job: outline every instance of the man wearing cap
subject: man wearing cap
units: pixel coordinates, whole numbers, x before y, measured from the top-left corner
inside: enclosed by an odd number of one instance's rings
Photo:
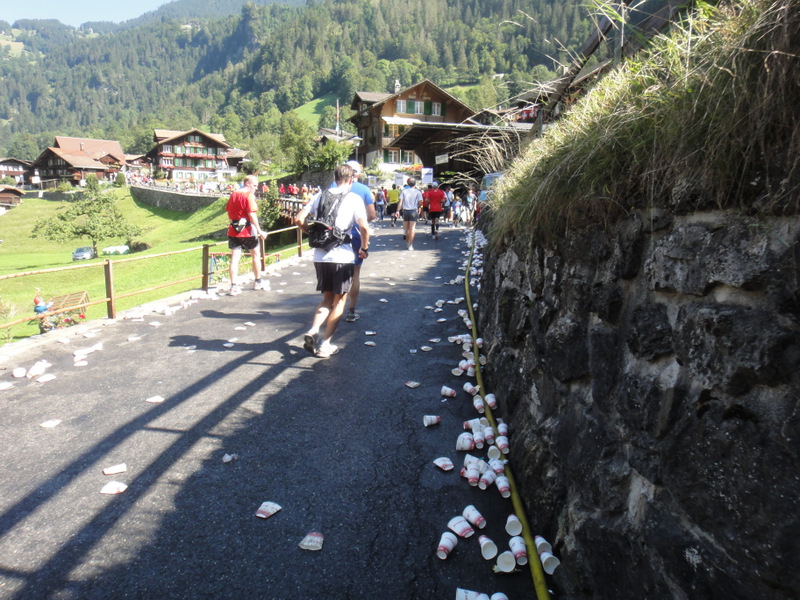
[[[353,279],[349,294],[349,308],[345,317],[346,322],[354,322],[361,317],[356,311],[356,307],[360,289],[360,272],[363,259],[359,256],[358,251],[362,246],[362,241],[360,232],[358,227],[354,225],[351,234],[353,250],[356,256]],[[354,170],[353,182],[350,191],[362,198],[366,209],[367,221],[370,222],[376,218],[376,213],[373,198],[368,186],[359,182],[358,180],[363,170],[362,165],[353,159],[345,164]]]
[[[335,169],[335,184],[332,189],[335,194],[344,194],[334,218],[336,227],[344,231],[350,230],[355,226],[359,228],[363,245],[355,252],[350,244],[346,243],[339,245],[326,252],[323,248],[314,248],[314,263],[317,276],[317,290],[323,292],[323,298],[315,313],[311,328],[304,336],[304,349],[320,358],[327,358],[338,352],[339,348],[331,343],[331,339],[337,328],[346,305],[348,292],[352,289],[355,257],[366,258],[368,254],[369,233],[364,204],[360,197],[352,192],[351,185],[354,178],[354,171],[349,165],[341,165]],[[323,195],[321,191],[311,199],[295,217],[294,223],[307,233],[306,216],[317,213]],[[324,323],[325,327],[324,336],[320,342],[319,332]]]
[[[418,209],[422,201],[422,196],[420,192],[416,187],[416,179],[412,177],[407,180],[407,186],[401,193],[398,208],[398,214],[402,213],[405,238],[408,244],[408,250],[413,251],[413,243],[415,232],[415,227],[418,216]]]

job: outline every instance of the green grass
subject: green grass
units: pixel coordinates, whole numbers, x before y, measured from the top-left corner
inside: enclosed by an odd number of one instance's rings
[[[315,130],[318,128],[319,118],[322,112],[322,108],[329,105],[335,107],[336,101],[336,96],[330,93],[315,99],[295,109],[295,112],[304,120],[311,124]]]
[[[202,268],[202,250],[144,260],[127,261],[123,259],[201,247],[204,243],[217,244],[220,240],[213,237],[227,226],[224,197],[209,206],[188,214],[136,204],[127,190],[112,190],[118,198],[118,207],[130,222],[142,228],[143,232],[138,239],[152,246],[144,252],[126,256],[105,257],[73,263],[71,259],[72,250],[80,246],[92,245],[88,239],[77,239],[63,244],[32,237],[32,227],[36,220],[54,214],[63,203],[25,196],[21,205],[1,216],[0,274],[7,274],[77,265],[82,267],[64,271],[0,280],[0,300],[13,306],[17,313],[1,322],[8,322],[33,314],[33,299],[37,286],[45,298],[86,290],[91,301],[105,299],[104,261],[109,257],[112,261],[115,294],[123,294],[194,276],[196,280],[117,300],[116,307],[118,311],[200,287]],[[13,339],[23,338],[39,332],[37,324],[14,325],[10,330]],[[87,320],[106,316],[105,303],[88,308],[86,312]],[[99,248],[125,243],[120,238],[101,241]],[[267,252],[282,250],[285,257],[294,254],[292,243]],[[239,273],[247,273],[247,263],[243,257]],[[214,247],[212,251],[227,252],[227,244]],[[0,330],[0,343],[6,339],[6,330]]]

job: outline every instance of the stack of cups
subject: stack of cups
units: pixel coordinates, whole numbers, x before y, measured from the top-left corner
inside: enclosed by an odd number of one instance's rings
[[[552,546],[541,536],[536,536],[534,541],[544,570],[548,575],[552,575],[556,568],[560,565],[560,561],[552,553]]]

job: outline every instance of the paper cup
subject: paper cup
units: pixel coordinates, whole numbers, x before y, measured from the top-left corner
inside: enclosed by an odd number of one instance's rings
[[[509,573],[515,569],[516,565],[516,560],[514,557],[513,553],[509,551],[505,551],[497,557],[497,566],[498,570],[502,572]]]
[[[536,550],[539,555],[545,552],[552,553],[552,548],[550,543],[543,537],[537,535],[534,539]]]
[[[560,564],[560,560],[553,555],[549,552],[544,552],[540,555],[540,559],[544,570],[548,575],[552,575],[555,570]]]
[[[475,446],[474,441],[472,434],[468,432],[464,432],[457,437],[456,450],[459,451],[468,451],[473,450]]]
[[[499,459],[490,459],[488,464],[491,469],[498,475],[503,474],[505,470],[505,465],[503,461]]]
[[[478,393],[479,389],[476,385],[475,387],[471,382],[466,382],[463,386],[464,391],[474,396],[474,395]]]
[[[488,448],[487,453],[490,460],[499,459],[502,457],[502,453],[496,445],[493,445]]]
[[[480,548],[482,556],[485,560],[490,560],[494,559],[497,555],[497,546],[488,536],[483,535],[479,537]]]
[[[476,431],[482,424],[480,418],[476,418],[464,421],[463,426],[464,430],[472,431]]]
[[[473,437],[475,445],[475,448],[480,449],[484,448],[485,442],[485,438],[483,432],[479,429],[473,433]]]
[[[477,526],[480,530],[486,526],[486,520],[474,505],[469,505],[462,511],[462,516],[471,524]]]
[[[501,420],[498,420],[497,427],[498,433],[499,435],[508,436],[508,425]]]
[[[521,522],[515,514],[508,515],[507,521],[505,527],[506,532],[511,536],[518,536],[522,533],[523,529]]]
[[[453,389],[447,386],[442,386],[441,391],[441,395],[445,397],[455,397],[456,393],[457,392]]]
[[[490,393],[485,395],[484,400],[489,406],[492,410],[493,410],[497,408],[497,403],[495,394]]]
[[[476,464],[472,463],[470,466],[466,468],[466,477],[470,486],[474,487],[478,485],[481,474]]]
[[[493,594],[490,598],[490,600],[509,600],[507,595],[501,592],[500,592]]]
[[[475,375],[475,367],[471,366],[469,366],[466,371],[467,376],[472,377],[476,376]]]
[[[481,414],[485,414],[485,407],[483,399],[480,396],[476,395],[473,400],[473,405],[476,410]]]
[[[452,518],[448,523],[448,528],[461,537],[466,538],[473,535],[474,531],[470,525],[463,516],[460,515]]]
[[[495,483],[503,498],[507,498],[511,496],[510,485],[509,481],[507,477],[503,475],[498,475],[496,478]]]
[[[528,563],[528,557],[527,550],[524,539],[520,536],[514,536],[509,541],[509,546],[512,553],[513,554],[518,565],[524,565]]]
[[[489,427],[484,427],[484,439],[486,440],[487,444],[491,445],[495,443],[494,431],[491,426],[487,426]]]
[[[457,544],[458,538],[452,532],[444,532],[441,537],[436,553],[441,560],[445,560],[449,555]]]
[[[489,487],[495,482],[497,475],[492,469],[487,469],[481,476],[478,485],[480,489],[485,490]]]
[[[508,438],[504,435],[499,435],[495,440],[495,444],[502,454],[508,454],[510,450]]]
[[[439,424],[441,421],[441,417],[434,415],[425,415],[423,418],[423,424],[427,427]]]

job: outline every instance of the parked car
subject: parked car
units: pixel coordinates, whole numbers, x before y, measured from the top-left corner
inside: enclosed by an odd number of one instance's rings
[[[482,178],[480,187],[479,200],[482,203],[486,203],[489,199],[489,192],[491,187],[504,176],[504,172],[494,172],[487,174]]]
[[[79,247],[73,252],[72,257],[72,261],[82,260],[86,260],[96,258],[97,254],[93,247]]]

